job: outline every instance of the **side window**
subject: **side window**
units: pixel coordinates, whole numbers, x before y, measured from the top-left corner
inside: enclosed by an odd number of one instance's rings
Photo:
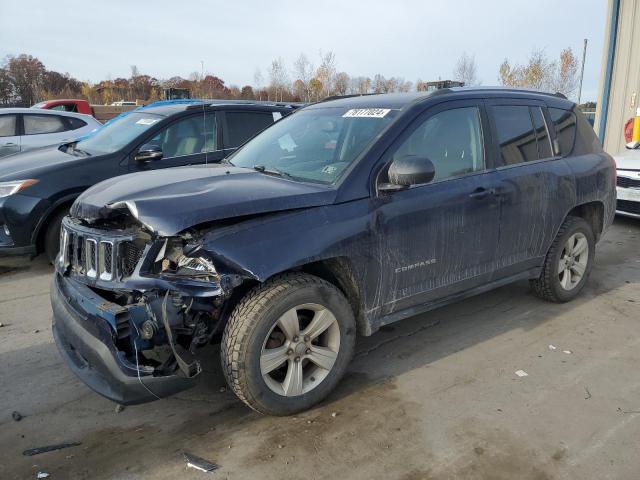
[[[538,159],[544,159],[553,157],[549,135],[542,111],[541,107],[531,107],[531,113],[535,129],[538,148]]]
[[[548,110],[553,124],[554,124],[556,135],[560,150],[560,154],[563,156],[569,155],[573,149],[576,133],[576,118],[574,112],[556,108],[549,108]]]
[[[267,127],[274,123],[274,117],[272,112],[226,112],[226,129],[224,133],[224,140],[225,148],[236,148],[241,145]]]
[[[0,137],[16,136],[16,115],[0,115]]]
[[[512,165],[534,160],[538,160],[538,150],[535,131],[528,106],[494,106],[492,109],[496,127],[499,146],[504,165]]]
[[[217,150],[217,125],[215,113],[206,113],[205,115],[199,114],[189,116],[173,123],[153,137],[149,143],[154,143],[158,145],[162,148],[164,158],[169,158],[208,152]]]
[[[38,115],[26,114],[23,116],[24,126],[24,131],[25,135],[46,134],[62,132],[67,130],[63,121],[62,118],[56,115]]]
[[[71,130],[75,130],[79,128],[81,128],[87,125],[88,124],[84,121],[80,119],[73,117],[66,117],[67,122],[69,123],[70,127]]]
[[[405,140],[394,154],[394,158],[409,155],[425,157],[432,161],[435,167],[434,181],[454,177],[485,169],[483,138],[479,107],[463,107],[440,112],[430,117],[421,125]]]
[[[50,108],[50,110],[54,110],[72,112],[77,112],[77,105],[75,104],[61,104]]]

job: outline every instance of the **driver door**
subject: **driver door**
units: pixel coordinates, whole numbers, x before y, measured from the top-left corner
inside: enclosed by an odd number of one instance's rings
[[[224,155],[221,145],[218,124],[218,117],[216,112],[202,112],[179,118],[146,140],[136,148],[129,161],[129,171],[143,171],[155,169],[210,163],[216,163],[223,159]],[[135,155],[139,148],[146,144],[153,144],[162,148],[163,156],[160,160],[139,161],[135,160]]]
[[[378,192],[381,204],[376,210],[379,257],[381,263],[383,282],[381,289],[383,315],[448,296],[482,284],[489,281],[495,258],[498,235],[499,207],[497,198],[491,193],[499,181],[488,159],[492,156],[486,152],[492,146],[487,136],[487,120],[482,100],[448,102],[434,106],[421,115],[401,136],[387,156],[387,163],[406,154],[429,158],[435,167],[435,178],[428,184],[416,185],[392,193]]]

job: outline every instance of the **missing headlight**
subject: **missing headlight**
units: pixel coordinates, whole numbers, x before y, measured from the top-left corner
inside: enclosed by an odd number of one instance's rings
[[[204,281],[218,281],[219,277],[218,273],[211,259],[201,255],[194,254],[193,256],[189,255],[190,252],[185,253],[185,242],[182,238],[176,237],[171,238],[167,238],[159,249],[154,264],[154,272],[161,275],[196,279]]]

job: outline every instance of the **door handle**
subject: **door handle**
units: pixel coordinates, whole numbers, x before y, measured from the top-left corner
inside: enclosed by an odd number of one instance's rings
[[[17,146],[17,144],[12,142],[7,142],[6,144],[5,142],[3,146],[9,147],[13,146]]]
[[[484,187],[478,187],[478,188],[473,191],[473,192],[469,194],[469,197],[475,199],[480,200],[486,198],[488,195],[493,193],[492,190],[485,189]]]

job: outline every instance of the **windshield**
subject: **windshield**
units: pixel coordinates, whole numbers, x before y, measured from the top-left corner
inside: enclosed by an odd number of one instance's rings
[[[378,108],[350,109],[335,107],[302,110],[279,121],[249,142],[232,156],[230,160],[234,166],[276,171],[299,180],[333,185],[347,168],[377,137],[382,130],[394,119],[398,111]]]
[[[112,153],[120,149],[129,143],[152,126],[163,119],[164,117],[158,115],[147,113],[131,113],[106,125],[91,135],[81,139],[77,143],[75,148],[91,154],[103,154]]]

